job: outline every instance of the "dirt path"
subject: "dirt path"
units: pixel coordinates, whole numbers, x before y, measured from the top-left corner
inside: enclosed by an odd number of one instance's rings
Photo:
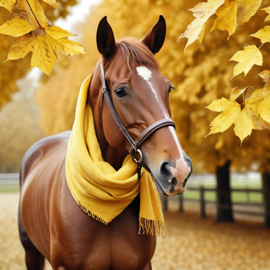
[[[252,223],[222,224],[218,224],[211,218],[201,220],[197,214],[169,212],[165,216],[168,237],[164,240],[159,238],[156,252],[153,261],[154,270],[260,270],[270,270],[270,230],[262,228],[260,224]],[[19,197],[16,193],[10,194],[2,193],[0,196],[0,270],[26,270],[24,263],[24,252],[18,237],[17,222],[17,208]],[[48,264],[46,270],[52,269]]]

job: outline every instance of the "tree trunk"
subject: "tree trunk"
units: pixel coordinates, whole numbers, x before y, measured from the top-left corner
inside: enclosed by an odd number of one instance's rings
[[[231,161],[227,161],[222,167],[217,167],[216,171],[217,191],[217,216],[216,218],[217,222],[233,222],[232,204],[231,200],[230,181],[230,167]]]
[[[263,195],[264,206],[265,218],[264,224],[266,227],[270,227],[270,174],[267,172],[266,172],[262,174],[262,179]]]

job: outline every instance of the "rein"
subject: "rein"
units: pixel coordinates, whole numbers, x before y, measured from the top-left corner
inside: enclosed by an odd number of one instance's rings
[[[165,119],[159,120],[147,128],[139,135],[135,141],[133,139],[125,127],[122,123],[117,114],[114,107],[108,90],[105,78],[104,69],[102,64],[102,62],[100,66],[102,85],[103,83],[102,103],[104,98],[104,96],[112,116],[114,120],[118,126],[120,130],[131,145],[131,147],[129,153],[131,156],[133,160],[137,165],[138,182],[140,180],[141,176],[141,167],[143,166],[147,171],[151,172],[147,165],[143,162],[143,157],[142,153],[139,148],[145,140],[149,137],[156,131],[161,128],[169,126],[173,126],[175,129],[175,123],[170,119]]]

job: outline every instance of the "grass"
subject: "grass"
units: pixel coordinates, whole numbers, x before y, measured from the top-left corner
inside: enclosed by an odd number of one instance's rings
[[[0,185],[0,193],[15,193],[19,192],[20,189],[19,184],[15,185],[14,184],[10,185],[8,184],[4,184],[6,185]]]

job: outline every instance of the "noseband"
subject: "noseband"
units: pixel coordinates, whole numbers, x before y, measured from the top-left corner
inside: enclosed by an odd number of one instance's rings
[[[171,126],[175,127],[175,123],[170,119],[163,119],[158,121],[151,125],[147,128],[139,135],[135,141],[133,139],[130,135],[129,133],[122,123],[117,114],[113,105],[107,86],[103,67],[102,62],[100,66],[101,74],[101,78],[103,86],[102,101],[103,103],[104,96],[106,101],[109,108],[110,112],[113,117],[113,118],[120,130],[131,145],[131,147],[129,153],[131,156],[133,160],[137,165],[137,169],[138,179],[139,181],[141,177],[141,168],[142,166],[151,173],[151,172],[147,166],[142,161],[143,157],[142,153],[139,148],[145,140],[149,137],[156,131],[161,128],[169,126]]]

